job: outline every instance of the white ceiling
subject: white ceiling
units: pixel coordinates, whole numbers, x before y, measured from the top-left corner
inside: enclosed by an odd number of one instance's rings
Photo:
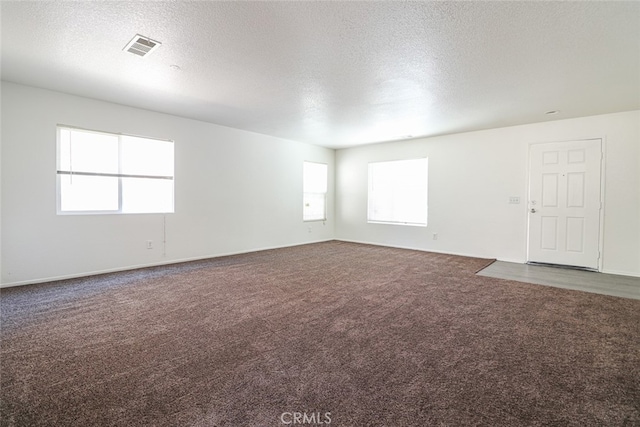
[[[621,111],[640,109],[640,2],[626,2],[140,2],[2,2],[2,79],[187,117],[284,138],[336,148],[403,138],[435,135]],[[161,41],[163,45],[144,59],[122,50],[136,33]],[[561,110],[556,116],[544,115],[547,110]]]

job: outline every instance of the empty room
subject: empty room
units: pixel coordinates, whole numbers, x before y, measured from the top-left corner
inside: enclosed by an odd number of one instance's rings
[[[0,426],[395,426],[640,426],[640,2],[58,1],[0,1],[1,32],[0,259]]]

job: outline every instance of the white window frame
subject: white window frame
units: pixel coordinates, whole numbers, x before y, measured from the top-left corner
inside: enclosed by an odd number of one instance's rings
[[[368,190],[367,219],[368,223],[400,225],[426,227],[428,219],[428,157],[390,161],[372,162],[368,164]],[[424,170],[417,176],[410,176],[412,184],[407,184],[407,176],[401,177],[390,176],[384,177],[383,186],[378,181],[383,178],[379,176],[381,168],[387,166],[402,172],[412,170],[406,162],[424,162]],[[406,215],[398,212],[399,207],[405,206],[409,203],[413,203],[413,209],[419,209],[419,211]],[[417,194],[414,199],[410,199],[408,193],[414,190],[424,191],[424,194]],[[381,203],[385,204],[385,213],[379,213],[378,210]]]
[[[145,175],[113,173],[87,172],[75,172],[61,169],[61,131],[64,130],[98,134],[118,137],[118,152],[121,153],[121,137],[127,137],[140,138],[174,144],[173,140],[126,134],[93,130],[67,125],[57,125],[56,130],[56,209],[58,215],[99,215],[110,214],[127,215],[150,214],[161,214],[174,213],[175,209],[175,186],[172,184],[172,196],[171,209],[164,211],[140,212],[133,212],[123,211],[122,182],[122,178],[134,178],[157,179],[170,180],[173,184],[175,181],[175,172],[170,175]],[[65,175],[118,177],[118,209],[114,210],[62,210],[62,188],[61,177]],[[122,160],[119,155],[118,161],[121,165]]]
[[[307,161],[303,161],[303,222],[322,221],[327,221],[327,198],[328,176],[328,165],[324,163]],[[319,166],[318,165],[324,166],[325,176],[325,180],[324,185],[317,188],[310,188],[306,178],[307,172],[307,165]],[[323,205],[322,215],[311,217],[306,213],[306,209],[311,198],[321,198]]]

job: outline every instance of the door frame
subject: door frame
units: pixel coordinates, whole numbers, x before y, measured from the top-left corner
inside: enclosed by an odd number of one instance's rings
[[[524,212],[526,216],[525,222],[526,226],[525,253],[526,257],[525,264],[530,262],[530,217],[529,213],[530,201],[531,177],[531,154],[532,146],[541,144],[564,143],[577,141],[596,140],[600,141],[601,154],[600,159],[600,205],[598,247],[599,254],[597,272],[603,272],[604,246],[604,220],[606,212],[605,194],[606,164],[606,137],[602,136],[598,137],[581,137],[559,140],[529,142],[527,149],[527,162],[526,171],[527,175],[526,198],[526,208]]]

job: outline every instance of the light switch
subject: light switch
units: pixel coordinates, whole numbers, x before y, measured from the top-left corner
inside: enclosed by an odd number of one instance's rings
[[[519,204],[520,202],[520,197],[516,196],[510,196],[509,199],[509,204]]]

